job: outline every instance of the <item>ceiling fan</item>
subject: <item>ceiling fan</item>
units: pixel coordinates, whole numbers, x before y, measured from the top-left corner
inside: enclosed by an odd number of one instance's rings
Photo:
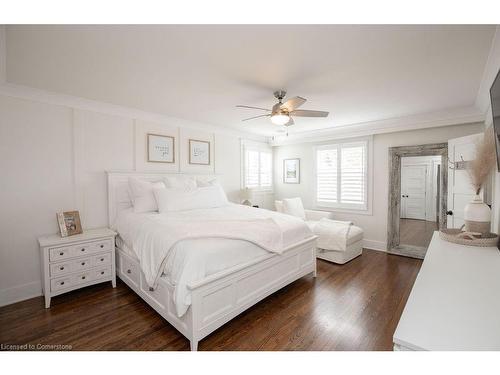
[[[267,111],[269,113],[244,119],[241,121],[246,121],[263,117],[270,117],[272,123],[278,125],[283,125],[287,127],[293,125],[294,123],[292,116],[305,117],[327,117],[330,112],[311,110],[301,110],[297,109],[305,103],[307,99],[297,96],[292,98],[283,103],[283,100],[286,95],[286,90],[279,90],[273,93],[278,100],[278,102],[271,109],[267,109],[258,107],[242,105],[238,105],[235,107],[242,108],[255,109]]]

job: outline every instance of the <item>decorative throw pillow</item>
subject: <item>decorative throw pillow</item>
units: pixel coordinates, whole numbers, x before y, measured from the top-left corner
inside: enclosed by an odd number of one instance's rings
[[[178,189],[162,189],[160,188],[154,189],[154,193],[157,200],[160,213],[198,209],[213,208],[225,206],[229,204],[224,191],[220,186],[211,186],[207,187],[201,187],[194,190]]]
[[[133,204],[134,212],[138,213],[151,212],[158,211],[158,207],[153,191],[154,188],[166,188],[165,183],[161,181],[156,182],[142,181],[136,178],[131,177],[128,181],[129,185],[129,190],[131,198]]]
[[[306,219],[305,211],[302,202],[301,198],[292,198],[290,199],[283,199],[283,213],[298,217],[304,220]]]
[[[165,181],[167,188],[174,189],[193,190],[197,188],[197,182],[195,178],[191,176],[167,176],[169,177],[165,177]]]

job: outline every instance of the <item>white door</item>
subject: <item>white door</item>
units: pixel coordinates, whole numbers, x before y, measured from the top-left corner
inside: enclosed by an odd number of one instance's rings
[[[475,195],[468,173],[465,169],[455,169],[453,163],[456,162],[473,160],[475,156],[475,143],[482,138],[482,133],[448,140],[448,157],[450,163],[448,167],[448,199],[447,224],[448,228],[460,228],[464,223],[463,215],[465,205],[471,201]]]
[[[426,219],[426,188],[427,166],[423,165],[416,165],[414,166],[402,166],[401,195],[402,209],[401,218],[417,219],[424,220]]]

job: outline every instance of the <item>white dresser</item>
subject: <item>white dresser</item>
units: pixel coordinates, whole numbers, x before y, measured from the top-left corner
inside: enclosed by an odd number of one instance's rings
[[[111,280],[113,288],[116,284],[115,261],[115,232],[107,228],[87,230],[82,234],[66,237],[62,237],[58,234],[38,238],[41,254],[41,263],[43,283],[43,290],[45,298],[45,307],[50,308],[51,297],[87,286]]]
[[[451,243],[441,240],[438,232],[435,232],[422,265],[394,335],[393,340],[395,350],[500,350],[500,251],[495,247],[482,248],[465,246]]]

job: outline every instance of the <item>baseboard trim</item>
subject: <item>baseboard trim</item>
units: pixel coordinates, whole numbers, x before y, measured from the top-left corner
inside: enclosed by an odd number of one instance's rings
[[[34,282],[28,283],[0,290],[0,306],[4,306],[42,295],[42,289],[40,280]]]
[[[387,250],[386,243],[381,241],[371,240],[367,239],[363,239],[363,248],[379,251],[387,252]]]

